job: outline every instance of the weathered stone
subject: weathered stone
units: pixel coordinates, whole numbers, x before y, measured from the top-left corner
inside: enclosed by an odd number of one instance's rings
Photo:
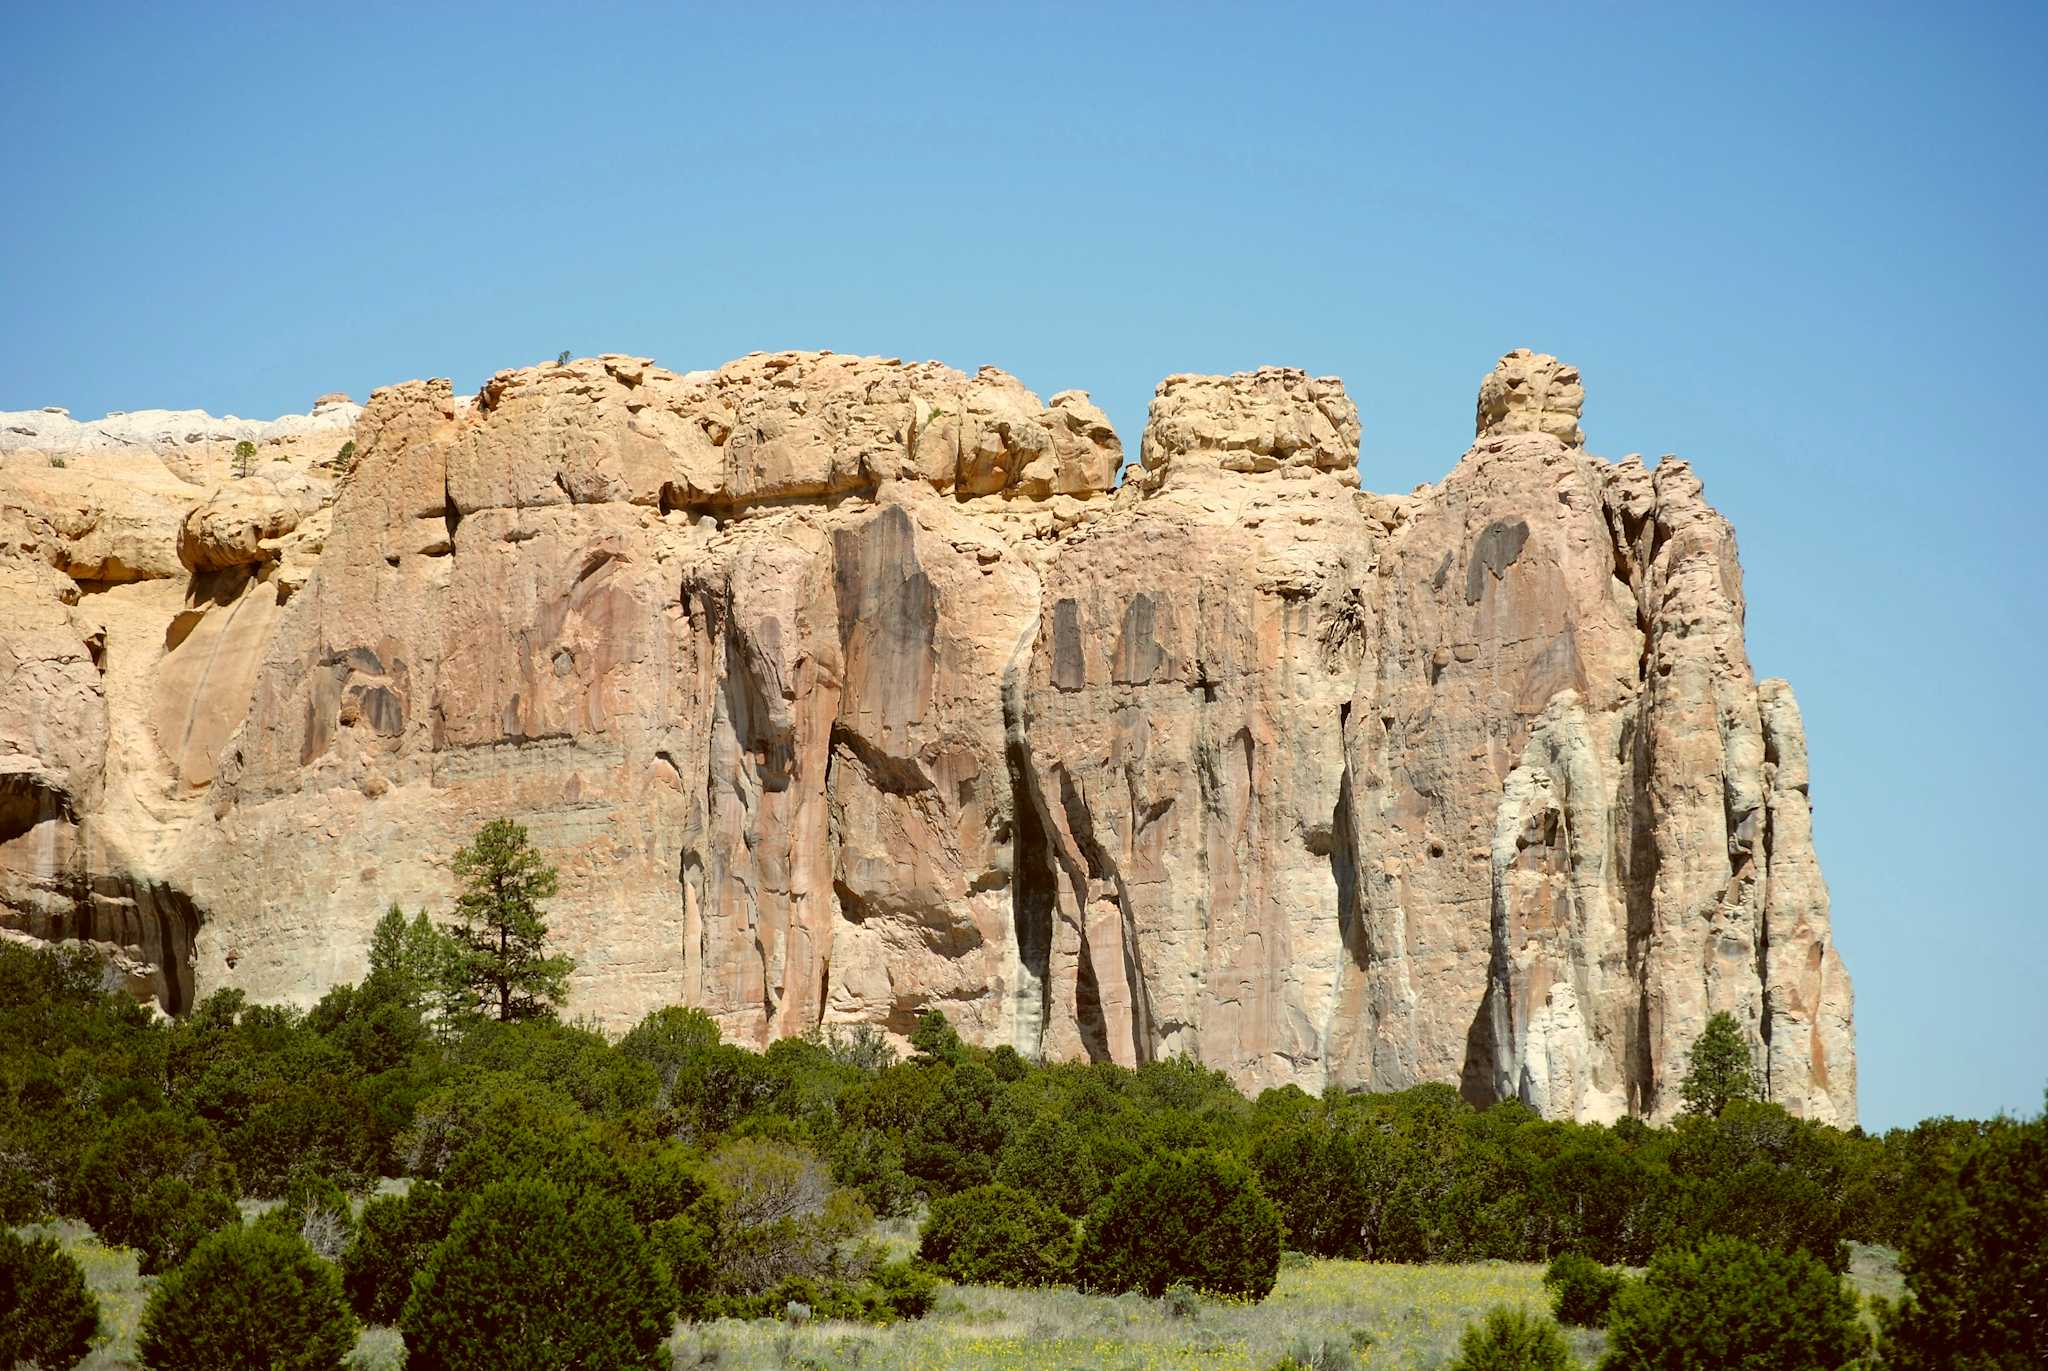
[[[563,873],[552,926],[577,965],[572,1005],[620,1026],[667,1002],[698,1004],[748,1044],[834,1022],[875,1022],[900,1035],[936,1004],[977,1042],[1131,1063],[1187,1051],[1250,1086],[1456,1083],[1475,1101],[1517,1096],[1554,1117],[1668,1116],[1691,1038],[1721,1008],[1748,1024],[1775,1099],[1829,1122],[1855,1119],[1853,1012],[1811,843],[1804,740],[1789,689],[1750,677],[1734,539],[1683,462],[1610,464],[1583,452],[1577,371],[1526,350],[1506,356],[1481,388],[1477,442],[1442,483],[1399,497],[1357,491],[1358,415],[1338,382],[1284,369],[1163,381],[1130,480],[1108,421],[1079,391],[1041,401],[1007,373],[819,353],[760,354],[688,375],[617,355],[499,373],[470,404],[436,381],[378,390],[353,426],[356,459],[334,487],[319,478],[340,433],[274,439],[246,481],[217,446],[178,445],[140,477],[10,456],[0,478],[0,924],[18,936],[86,938],[172,1008],[223,984],[300,1003],[359,973],[371,924],[388,904],[445,906],[451,853],[488,817],[518,817]]]
[[[1504,356],[1482,384],[1478,399],[1475,432],[1481,440],[1493,435],[1528,432],[1549,434],[1572,448],[1584,445],[1579,423],[1584,394],[1578,370],[1546,354],[1536,354],[1527,349],[1518,349]]]

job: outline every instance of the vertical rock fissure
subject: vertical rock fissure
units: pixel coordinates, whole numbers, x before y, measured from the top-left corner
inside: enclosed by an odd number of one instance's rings
[[[1653,1032],[1650,979],[1650,946],[1654,936],[1654,895],[1658,857],[1651,820],[1652,800],[1650,793],[1651,747],[1646,716],[1648,697],[1645,693],[1637,715],[1625,723],[1622,748],[1629,766],[1628,846],[1624,891],[1627,919],[1627,955],[1629,972],[1637,993],[1636,1013],[1627,1049],[1626,1077],[1631,1112],[1646,1116],[1656,1104],[1652,1053]]]
[[[1041,799],[1032,780],[1021,720],[1014,712],[1015,694],[1005,691],[1006,761],[1011,793],[1011,871],[1012,919],[1022,977],[1016,992],[1014,1047],[1032,1057],[1042,1056],[1045,1027],[1050,1013],[1050,959],[1057,880]]]
[[[1082,906],[1085,910],[1097,886],[1107,882],[1113,889],[1119,920],[1122,968],[1128,998],[1130,1021],[1128,1027],[1135,1062],[1142,1065],[1155,1055],[1149,990],[1130,897],[1120,870],[1096,840],[1093,817],[1084,795],[1075,785],[1072,777],[1063,769],[1060,773],[1061,801],[1066,826],[1087,867]]]
[[[1359,894],[1359,863],[1352,773],[1347,750],[1345,765],[1340,774],[1338,793],[1332,816],[1332,839],[1329,858],[1336,895],[1340,941],[1350,960],[1346,972],[1362,979],[1369,970],[1373,953],[1370,930],[1365,924]],[[1340,729],[1347,725],[1350,708],[1347,702],[1340,710]],[[1340,1010],[1346,999],[1340,991],[1337,1004]]]
[[[1761,801],[1762,821],[1760,848],[1755,857],[1759,891],[1756,899],[1757,917],[1757,968],[1760,1000],[1759,1035],[1763,1049],[1763,1083],[1765,1100],[1776,1100],[1774,1073],[1775,1054],[1772,1049],[1774,992],[1770,970],[1771,879],[1772,861],[1775,852],[1776,780],[1780,760],[1776,734],[1768,724],[1762,728],[1765,784]]]
[[[446,478],[444,475],[444,504],[443,515],[444,525],[448,538],[451,557],[454,553],[457,531],[462,518],[461,512]]]

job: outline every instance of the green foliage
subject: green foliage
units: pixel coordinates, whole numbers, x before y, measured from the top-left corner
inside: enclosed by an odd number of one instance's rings
[[[405,1195],[382,1196],[368,1201],[358,1219],[355,1232],[342,1258],[343,1287],[352,1310],[367,1324],[390,1325],[397,1323],[414,1279],[447,1234],[468,1198],[427,1181],[413,1185]]]
[[[238,1193],[237,1179],[214,1130],[205,1121],[168,1110],[126,1113],[109,1125],[80,1161],[72,1186],[71,1210],[92,1226],[104,1243],[138,1248],[142,1274],[154,1274],[177,1264],[209,1232],[239,1220],[231,1197]]]
[[[26,1239],[0,1227],[0,1367],[35,1365],[45,1371],[66,1371],[86,1357],[99,1324],[99,1300],[88,1290],[82,1268],[48,1236]]]
[[[719,1301],[723,1286],[722,1273],[715,1254],[715,1235],[709,1226],[709,1219],[701,1215],[680,1215],[654,1221],[646,1226],[650,1245],[668,1273],[678,1298],[678,1314],[693,1319],[708,1315]]]
[[[1013,1286],[1043,1286],[1068,1280],[1074,1256],[1074,1223],[1031,1193],[1000,1185],[988,1185],[935,1200],[921,1234],[920,1257],[938,1273],[956,1282]]]
[[[1283,1225],[1278,1211],[1262,1192],[1248,1167],[1233,1157],[1204,1150],[1160,1156],[1123,1174],[1088,1216],[1076,1263],[1077,1280],[1084,1288],[1108,1292],[1138,1290],[1156,1297],[1177,1282],[1211,1294],[1262,1300],[1276,1282]]]
[[[1995,1122],[1955,1172],[1941,1180],[1902,1245],[1900,1264],[1910,1293],[1881,1316],[1884,1364],[1899,1371],[2005,1371],[2005,1367],[2048,1366],[2048,1114],[2028,1123]]]
[[[946,1195],[989,1183],[993,1176],[996,1160],[1009,1132],[1003,1114],[1001,1085],[988,1067],[969,1062],[944,1073],[934,1097],[904,1140],[904,1170],[925,1184],[928,1195]]]
[[[834,1062],[864,1076],[872,1076],[895,1064],[898,1056],[884,1033],[877,1025],[863,1023],[850,1025],[840,1024],[813,1029],[806,1036],[807,1040],[815,1040]]]
[[[423,908],[409,922],[401,908],[394,902],[374,928],[368,954],[368,969],[361,991],[375,1002],[401,1004],[423,1012],[431,1005],[452,951],[449,938],[434,926]]]
[[[1604,1327],[1612,1300],[1626,1282],[1626,1277],[1579,1253],[1564,1253],[1552,1260],[1542,1280],[1550,1294],[1554,1316],[1561,1324],[1593,1328]]]
[[[568,1366],[665,1368],[661,1347],[678,1300],[666,1273],[620,1201],[605,1196],[588,1197],[571,1210],[561,1193],[543,1181],[516,1181],[489,1187],[471,1201],[417,1279],[401,1318],[410,1371],[541,1371]]]
[[[384,1129],[369,1105],[339,1073],[319,1072],[297,1082],[269,1081],[260,1087],[260,1098],[225,1141],[247,1194],[263,1198],[280,1197],[296,1172],[310,1169],[359,1189],[384,1168]]]
[[[240,440],[234,445],[233,454],[236,473],[239,478],[245,479],[251,475],[257,451],[255,443],[249,440]]]
[[[790,1283],[870,1312],[900,1307],[876,1292],[878,1250],[854,1240],[867,1208],[895,1216],[989,1182],[1013,1186],[1073,1219],[1092,1214],[1114,1180],[1173,1154],[1199,1149],[1248,1163],[1300,1250],[1381,1261],[1544,1261],[1568,1251],[1611,1265],[1643,1265],[1657,1249],[1725,1234],[1839,1263],[1845,1236],[1900,1246],[1931,1215],[1919,1257],[1907,1256],[1919,1327],[1933,1319],[1935,1356],[1963,1357],[1976,1330],[2002,1348],[2026,1305],[1980,1293],[2039,1279],[2024,1258],[2027,1227],[1990,1184],[2009,1124],[1938,1120],[1871,1139],[1793,1119],[1775,1106],[1739,1099],[1665,1129],[1626,1119],[1610,1127],[1542,1120],[1514,1101],[1476,1110],[1445,1084],[1379,1094],[1272,1090],[1249,1103],[1218,1073],[1180,1057],[1129,1070],[1103,1062],[1040,1063],[964,1044],[938,1014],[920,1024],[918,1057],[897,1063],[877,1029],[832,1027],[755,1052],[724,1041],[706,1014],[676,1007],[651,1015],[615,1046],[595,1030],[550,1018],[441,1014],[438,931],[422,917],[387,914],[373,939],[369,974],[304,1014],[216,992],[175,1023],[161,1022],[110,985],[92,954],[0,943],[0,1220],[81,1217],[161,1272],[234,1215],[237,1194],[293,1195],[258,1226],[307,1235],[330,1251],[345,1228],[333,1191],[366,1188],[372,1174],[413,1176],[422,1207],[376,1200],[343,1255],[352,1300],[381,1320],[396,1318],[415,1274],[468,1199],[504,1181],[544,1181],[574,1214],[594,1199],[620,1203],[679,1285],[680,1307],[694,1316],[757,1308]],[[1980,1157],[1971,1199],[1950,1185]],[[1936,1313],[1988,1305],[1996,1319]],[[1971,1293],[1943,1294],[1953,1273]],[[1112,1230],[1092,1222],[1101,1253]]]
[[[450,945],[441,969],[441,985],[450,1015],[485,1014],[504,1022],[552,1015],[567,996],[566,982],[574,963],[565,957],[548,955],[544,903],[556,893],[557,873],[529,843],[524,826],[500,818],[485,824],[470,844],[455,855],[453,869],[462,886],[455,905],[456,921],[446,931]]]
[[[726,1297],[715,1302],[714,1313],[719,1317],[745,1319],[781,1318],[793,1309],[807,1311],[802,1317],[882,1324],[923,1317],[936,1298],[937,1279],[911,1262],[892,1262],[877,1268],[864,1279],[817,1279],[801,1276],[792,1276],[758,1294]]]
[[[1659,1245],[1691,1245],[1713,1235],[1740,1237],[1773,1251],[1805,1251],[1839,1274],[1848,1261],[1842,1143],[1837,1133],[1794,1118],[1774,1104],[1736,1100],[1715,1115],[1682,1118],[1670,1136],[1668,1162],[1673,1188]]]
[[[1026,1191],[1072,1218],[1083,1217],[1106,1187],[1079,1131],[1062,1119],[1041,1115],[1011,1134],[998,1157],[994,1175],[995,1183]]]
[[[618,1052],[652,1070],[656,1091],[652,1107],[661,1115],[664,1130],[686,1141],[705,1138],[732,1131],[745,1119],[769,1107],[784,1084],[761,1056],[721,1042],[717,1026],[700,1010],[670,1007],[651,1014],[621,1040]]]
[[[1526,1254],[1529,1258],[1562,1251],[1579,1251],[1601,1262],[1641,1265],[1649,1259],[1664,1220],[1669,1179],[1660,1157],[1651,1156],[1628,1139],[1641,1127],[1606,1129],[1595,1126],[1560,1125],[1555,1149],[1532,1169],[1530,1216],[1534,1240]]]
[[[161,1273],[179,1265],[210,1234],[238,1223],[241,1217],[235,1204],[219,1191],[197,1188],[175,1177],[155,1179],[134,1198],[119,1227],[125,1235],[120,1241],[138,1250],[138,1269],[143,1276]]]
[[[898,1319],[915,1319],[925,1317],[936,1300],[938,1281],[932,1274],[916,1262],[900,1260],[884,1263],[868,1274],[867,1284],[875,1289],[884,1305]]]
[[[1366,1187],[1367,1176],[1352,1137],[1317,1114],[1281,1123],[1261,1133],[1253,1144],[1249,1158],[1264,1190],[1280,1208],[1289,1244],[1298,1250],[1320,1256],[1339,1256],[1354,1253],[1367,1226],[1372,1197]]]
[[[1862,1241],[1903,1249],[1925,1206],[1947,1180],[1956,1175],[1999,1123],[1943,1117],[1925,1120],[1909,1128],[1892,1129],[1880,1138],[1854,1139],[1845,1156],[1845,1208],[1855,1219],[1850,1236]]]
[[[857,1192],[836,1186],[825,1163],[801,1147],[761,1138],[741,1138],[726,1142],[709,1156],[705,1169],[711,1186],[698,1212],[709,1218],[714,1260],[724,1293],[751,1295],[766,1291],[791,1278],[832,1279],[847,1273],[840,1248],[869,1225],[873,1214]]]
[[[407,1174],[426,1179],[440,1179],[459,1155],[479,1140],[499,1140],[530,1133],[551,1137],[576,1130],[580,1123],[574,1102],[559,1089],[522,1078],[514,1072],[466,1072],[428,1094],[418,1103],[411,1128],[401,1137],[400,1158]]]
[[[1716,1237],[1691,1248],[1667,1248],[1653,1258],[1643,1279],[1628,1282],[1612,1301],[1608,1322],[1609,1343],[1601,1371],[1685,1371],[1690,1368],[1726,1368],[1730,1371],[1780,1371],[1781,1367],[1829,1371],[1850,1366],[1868,1350],[1868,1337],[1858,1319],[1858,1301],[1837,1276],[1808,1254],[1771,1252],[1738,1238]]]
[[[909,1037],[910,1044],[921,1062],[957,1065],[966,1058],[966,1047],[944,1013],[936,1008],[921,1012]]]
[[[257,1224],[298,1236],[317,1256],[330,1261],[339,1261],[353,1240],[356,1223],[352,1201],[334,1181],[310,1165],[293,1174],[279,1205],[263,1214]]]
[[[357,454],[357,447],[354,439],[345,441],[337,451],[332,464],[339,472],[345,474],[352,470]]]
[[[1749,1042],[1740,1023],[1726,1011],[1714,1013],[1688,1053],[1688,1067],[1681,1086],[1685,1114],[1698,1117],[1717,1117],[1732,1100],[1756,1100],[1762,1093]]]
[[[1350,1371],[1361,1364],[1369,1354],[1374,1339],[1368,1331],[1359,1329],[1344,1338],[1303,1334],[1292,1341],[1286,1354],[1269,1371]]]
[[[602,1032],[549,1020],[530,1020],[508,1023],[487,1020],[473,1024],[453,1045],[448,1059],[454,1067],[514,1076],[559,1091],[577,1110],[602,1119],[614,1119],[654,1106],[659,1092],[659,1077],[652,1067],[612,1048]]]
[[[159,1281],[143,1314],[139,1348],[142,1364],[154,1371],[338,1371],[357,1337],[357,1327],[343,1299],[338,1273],[295,1237],[266,1228],[234,1226],[219,1231],[202,1242],[186,1262]]]
[[[1461,1338],[1459,1355],[1450,1365],[1449,1371],[1568,1371],[1577,1365],[1557,1325],[1541,1315],[1521,1307],[1504,1305],[1491,1308],[1479,1322],[1467,1327]]]

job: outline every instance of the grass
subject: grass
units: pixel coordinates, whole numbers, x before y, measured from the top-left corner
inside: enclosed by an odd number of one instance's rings
[[[140,1276],[137,1269],[138,1255],[133,1249],[103,1246],[85,1224],[68,1220],[21,1229],[25,1234],[45,1233],[56,1238],[65,1251],[79,1262],[89,1286],[100,1302],[100,1337],[77,1371],[124,1371],[137,1365],[133,1358],[142,1312],[156,1278]]]
[[[676,1371],[921,1371],[1058,1371],[1077,1366],[1116,1371],[1214,1368],[1218,1371],[1266,1371],[1290,1352],[1326,1348],[1321,1366],[1363,1366],[1375,1371],[1422,1371],[1449,1363],[1464,1327],[1497,1303],[1521,1303],[1547,1311],[1539,1266],[1501,1263],[1413,1266],[1289,1258],[1270,1297],[1256,1306],[1200,1299],[1190,1306],[1133,1295],[1102,1298],[1065,1289],[1029,1290],[946,1286],[928,1318],[887,1328],[829,1322],[793,1326],[780,1322],[727,1320],[681,1328],[671,1343]],[[133,1251],[102,1246],[83,1224],[63,1222],[31,1230],[51,1233],[80,1263],[102,1309],[102,1337],[80,1371],[132,1371],[141,1314],[155,1279],[138,1275]],[[1858,1244],[1853,1249],[1849,1280],[1862,1296],[1896,1297],[1902,1287],[1894,1252]],[[349,1361],[354,1371],[400,1371],[405,1355],[396,1329],[367,1328]],[[1590,1367],[1605,1345],[1601,1331],[1566,1329],[1576,1357]],[[873,1236],[897,1256],[914,1246],[913,1226],[882,1224]]]
[[[1274,1294],[1257,1306],[1202,1300],[1184,1317],[1165,1301],[1130,1295],[1113,1298],[1083,1295],[1064,1289],[1024,1291],[948,1286],[926,1320],[880,1329],[826,1322],[797,1327],[768,1322],[723,1321],[688,1329],[674,1341],[677,1371],[715,1367],[722,1371],[762,1371],[783,1367],[870,1371],[939,1367],[955,1371],[1042,1371],[1083,1366],[1105,1371],[1165,1371],[1166,1367],[1263,1371],[1301,1345],[1331,1348],[1332,1364],[1392,1368],[1435,1368],[1451,1360],[1464,1327],[1497,1302],[1544,1307],[1539,1266],[1487,1263],[1456,1266],[1397,1266],[1345,1261],[1312,1261],[1284,1268]],[[1578,1356],[1590,1363],[1605,1344],[1601,1332],[1567,1330]],[[1369,1336],[1369,1351],[1362,1360],[1351,1349],[1364,1343]]]

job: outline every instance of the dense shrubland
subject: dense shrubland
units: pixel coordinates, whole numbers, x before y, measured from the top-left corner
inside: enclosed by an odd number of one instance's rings
[[[331,1282],[340,1322],[321,1316],[327,1343],[353,1321],[402,1327],[419,1365],[468,1365],[454,1330],[485,1325],[507,1299],[531,1306],[602,1279],[610,1302],[579,1355],[646,1365],[674,1317],[813,1315],[884,1322],[924,1312],[937,1274],[961,1281],[1161,1293],[1175,1286],[1253,1300],[1271,1290],[1282,1252],[1400,1262],[1567,1260],[1557,1268],[1574,1319],[1594,1322],[1609,1297],[1632,1338],[1651,1338],[1723,1297],[1685,1262],[1739,1250],[1756,1272],[1814,1294],[1822,1342],[1841,1331],[1826,1299],[1853,1239],[1899,1247],[1913,1295],[1886,1319],[1900,1366],[2001,1364],[1981,1357],[2041,1351],[2038,1305],[2004,1301],[1989,1322],[1961,1315],[1983,1290],[2041,1288],[2043,1123],[1934,1121],[1876,1138],[1805,1123],[1734,1088],[1666,1128],[1546,1121],[1512,1101],[1477,1111],[1444,1085],[1379,1095],[1270,1090],[1248,1100],[1220,1074],[1188,1061],[1041,1064],[964,1044],[939,1013],[919,1021],[904,1060],[873,1029],[822,1029],[757,1052],[728,1043],[702,1012],[665,1008],[617,1039],[554,1015],[561,971],[532,907],[522,913],[539,971],[459,953],[428,919],[393,911],[379,927],[368,976],[301,1013],[219,991],[173,1023],[106,989],[90,954],[0,943],[0,1222],[71,1217],[140,1252],[144,1272],[173,1272],[205,1251],[230,1279],[263,1289]],[[219,1319],[190,1278],[164,1284],[156,1342],[209,1333]],[[890,1261],[868,1236],[874,1220],[925,1214],[921,1261]],[[1653,1283],[1615,1289],[1599,1267],[1649,1265]],[[242,1225],[237,1200],[279,1200],[259,1223]],[[1485,1338],[1548,1341],[1506,1318]],[[507,1342],[486,1359],[510,1366],[535,1353]],[[207,1244],[236,1231],[268,1235],[226,1248]],[[411,1186],[362,1201],[383,1177]],[[529,865],[529,905],[547,884]]]

